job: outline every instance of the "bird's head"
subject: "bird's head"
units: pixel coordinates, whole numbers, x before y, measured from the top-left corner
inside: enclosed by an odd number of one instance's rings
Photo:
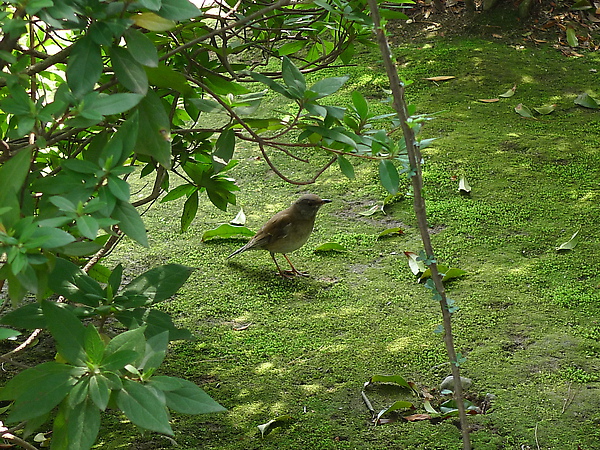
[[[315,216],[320,207],[325,204],[333,201],[328,199],[323,199],[318,196],[314,194],[305,194],[300,197],[293,205],[294,208],[298,210],[304,216],[308,217]]]

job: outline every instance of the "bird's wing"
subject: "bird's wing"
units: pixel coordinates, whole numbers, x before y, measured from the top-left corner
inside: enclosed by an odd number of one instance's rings
[[[278,214],[270,219],[257,233],[255,237],[255,245],[265,245],[274,240],[279,240],[285,238],[289,233],[292,223],[290,214]]]

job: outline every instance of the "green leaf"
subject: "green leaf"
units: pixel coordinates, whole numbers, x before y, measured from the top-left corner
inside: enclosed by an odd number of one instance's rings
[[[316,83],[312,85],[309,91],[317,95],[315,96],[310,96],[311,99],[318,99],[332,94],[339,90],[345,83],[349,78],[349,76],[344,76],[340,77],[332,77],[321,80]]]
[[[533,109],[540,114],[545,115],[547,115],[551,113],[556,110],[557,105],[555,104],[551,104],[553,105],[547,105],[535,108],[535,106]]]
[[[415,407],[412,402],[404,401],[396,401],[389,407],[380,411],[375,419],[376,423],[380,423],[380,420],[382,416],[391,412],[399,410],[410,409],[414,409]]]
[[[205,232],[202,236],[201,240],[204,242],[214,238],[230,238],[236,236],[245,236],[252,237],[255,233],[246,227],[227,224],[223,224],[218,227],[214,229]]]
[[[139,0],[139,2],[144,8],[149,9],[153,11],[158,11],[162,5],[162,1],[160,0]]]
[[[449,268],[445,273],[442,279],[443,282],[448,281],[462,276],[466,274],[468,274],[468,272],[464,270],[455,268]]]
[[[84,35],[74,44],[68,60],[66,74],[68,86],[76,97],[81,98],[86,94],[92,90],[102,74],[103,65],[100,46],[93,41],[90,36]]]
[[[108,178],[108,187],[111,193],[118,199],[125,202],[128,202],[130,197],[130,188],[129,183],[122,179],[116,176],[111,174]]]
[[[250,75],[254,80],[262,83],[269,87],[272,90],[278,93],[283,95],[287,98],[292,99],[296,99],[300,98],[296,94],[292,92],[282,85],[271,79],[259,73],[251,72]]]
[[[557,252],[558,251],[564,251],[573,250],[576,246],[578,243],[578,234],[580,230],[577,230],[568,241],[561,244],[560,246],[556,247]]]
[[[147,371],[151,369],[157,369],[162,363],[166,355],[169,339],[169,334],[167,330],[147,338],[144,356],[138,366],[138,368]]]
[[[34,232],[31,238],[40,240],[40,244],[38,246],[44,249],[47,249],[61,247],[75,241],[74,237],[68,233],[62,230],[57,228],[47,227],[38,227]]]
[[[398,193],[399,185],[399,175],[397,170],[393,163],[389,160],[380,160],[379,168],[379,172],[381,183],[386,190],[391,194],[394,195]]]
[[[100,427],[101,422],[99,408],[89,399],[86,400],[71,408],[62,405],[54,422],[53,432],[51,444],[51,449],[79,449],[83,450],[88,449],[95,443]]]
[[[579,46],[579,42],[574,28],[570,26],[568,26],[566,30],[566,36],[568,44],[572,47],[577,47]]]
[[[145,334],[150,337],[165,331],[169,331],[169,340],[191,339],[191,333],[185,329],[178,329],[173,323],[171,316],[169,314],[153,309],[137,308],[133,310],[127,310],[114,315],[122,324],[131,329],[138,327],[145,327]]]
[[[149,31],[160,32],[168,31],[176,26],[175,22],[171,20],[163,18],[154,13],[150,12],[145,12],[143,13],[137,14],[132,17],[134,24]]]
[[[139,63],[148,67],[158,67],[158,57],[157,50],[154,44],[145,34],[134,28],[129,28],[124,35],[128,50],[133,58]]]
[[[95,374],[90,377],[89,382],[89,386],[88,390],[89,394],[89,398],[93,401],[97,408],[103,411],[105,410],[108,404],[110,396],[109,382],[107,378],[102,374]]]
[[[195,269],[191,267],[184,266],[179,264],[169,264],[160,266],[143,273],[126,286],[123,295],[127,296],[134,295],[142,295],[152,300],[152,304],[160,302],[174,295],[188,279]]]
[[[394,234],[398,234],[399,235],[404,233],[403,229],[399,227],[393,227],[385,230],[379,233],[377,239]]]
[[[362,120],[366,120],[369,115],[369,107],[367,102],[363,95],[358,91],[352,91],[352,99],[353,105],[357,113]]]
[[[115,206],[115,208],[111,216],[112,217],[119,221],[119,227],[126,235],[137,242],[144,247],[149,247],[148,243],[145,225],[144,224],[136,208],[128,202],[118,200]]]
[[[135,352],[139,357],[144,353],[145,349],[144,327],[133,329],[119,334],[110,340],[105,349],[104,358],[102,364],[104,366],[111,356],[116,354],[119,352],[130,351]]]
[[[144,96],[148,93],[148,79],[145,71],[141,65],[134,59],[126,49],[115,46],[114,45],[111,49],[110,54],[115,74],[121,84],[131,91]]]
[[[7,228],[11,226],[20,219],[20,203],[17,195],[24,183],[29,172],[32,154],[32,149],[25,149],[18,152],[7,161],[0,166],[0,204],[4,208],[0,215],[0,222]]]
[[[504,93],[499,95],[499,97],[506,98],[508,98],[513,97],[516,91],[516,83],[513,87]]]
[[[232,158],[235,150],[235,133],[233,129],[229,128],[222,132],[215,144],[215,150],[213,154],[213,166],[215,173],[219,173],[221,169],[227,165]]]
[[[533,114],[532,113],[528,107],[520,103],[515,108],[515,112],[516,112],[523,117],[528,118],[533,118]]]
[[[373,375],[370,379],[365,385],[365,387],[370,384],[375,383],[391,383],[396,384],[404,388],[411,389],[409,390],[414,391],[414,389],[409,382],[405,380],[402,376],[396,375]]]
[[[85,342],[85,328],[79,319],[70,311],[60,304],[44,300],[42,303],[42,310],[46,319],[48,329],[56,341],[56,347],[59,354],[69,363],[75,365],[85,365],[86,356],[84,344]]]
[[[580,106],[587,107],[585,108],[595,109],[599,108],[600,105],[597,100],[596,100],[590,96],[586,93],[582,93],[584,94],[580,94],[575,100],[574,103]]]
[[[104,115],[119,114],[129,110],[136,106],[145,95],[134,93],[115,93],[117,94],[107,95],[100,94],[96,100],[95,100],[93,105],[95,112]]]
[[[84,340],[84,346],[85,352],[87,356],[88,361],[94,365],[99,365],[102,360],[104,355],[105,345],[98,331],[93,324],[89,324],[85,327]]]
[[[164,392],[167,406],[177,412],[187,414],[199,414],[214,413],[226,411],[226,409],[215,401],[199,387],[193,383],[179,378],[163,376],[157,376],[152,378],[148,384]]]
[[[21,332],[14,330],[8,328],[0,327],[0,340],[3,340],[15,337],[21,335]]]
[[[328,242],[320,245],[315,248],[314,251],[315,252],[339,251],[342,252],[348,251],[345,247],[337,243],[332,242]]]
[[[51,361],[20,372],[9,381],[0,391],[0,400],[16,400],[6,423],[14,423],[34,418],[49,412],[63,400],[72,388],[76,381],[74,377],[79,372],[71,366]]]
[[[289,90],[294,96],[294,98],[300,99],[304,96],[306,89],[306,83],[305,79],[303,75],[300,71],[293,63],[289,58],[284,56],[282,59],[282,77],[285,83]]]
[[[78,216],[76,220],[77,227],[79,231],[83,236],[89,238],[87,239],[93,240],[97,237],[99,226],[97,220],[91,216]]]
[[[153,91],[149,91],[138,107],[139,115],[139,130],[135,147],[135,152],[139,154],[149,155],[168,170],[171,166],[170,121],[165,109],[159,97]]]
[[[129,419],[133,423],[143,428],[165,434],[170,435],[174,435],[170,426],[165,405],[161,401],[155,394],[153,390],[131,380],[125,379],[123,382],[123,388],[116,394],[116,401],[117,405]]]
[[[301,40],[294,41],[288,42],[282,45],[277,51],[279,56],[285,56],[296,52],[302,49],[306,46],[306,41]]]
[[[106,371],[117,371],[122,370],[127,365],[131,364],[140,358],[141,354],[134,350],[128,349],[119,350],[112,353],[104,358],[101,364],[102,368]]]
[[[196,17],[203,13],[192,3],[187,0],[162,0],[162,6],[158,13],[161,17],[175,21],[182,21]]]
[[[183,196],[189,196],[195,191],[199,189],[191,184],[184,184],[178,186],[171,190],[161,199],[161,203],[170,201],[175,200]]]
[[[367,210],[365,211],[358,212],[359,215],[364,216],[371,216],[379,212],[383,213],[384,215],[386,214],[384,209],[385,207],[385,203],[380,205],[378,204],[374,205]]]
[[[278,427],[287,426],[291,424],[295,421],[292,417],[288,415],[283,415],[285,416],[280,416],[264,424],[258,425],[258,428],[261,433],[261,436],[264,437],[270,433],[274,429]]]
[[[27,329],[46,328],[46,320],[38,303],[31,303],[9,312],[0,318],[0,323],[14,327]]]
[[[49,277],[49,287],[56,293],[65,297],[73,302],[80,303],[90,306],[95,307],[100,305],[100,301],[104,296],[104,291],[98,283],[86,274],[76,265],[62,258],[57,258],[55,262],[55,266]]]
[[[196,216],[198,208],[199,197],[198,194],[198,190],[195,190],[188,198],[184,204],[181,219],[181,233],[184,233],[189,227]]]
[[[355,174],[353,165],[348,161],[348,159],[341,155],[338,155],[337,161],[340,168],[340,169],[345,176],[350,179],[354,179],[355,178]]]

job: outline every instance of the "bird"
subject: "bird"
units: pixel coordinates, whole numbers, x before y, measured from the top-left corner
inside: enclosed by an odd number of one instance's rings
[[[295,276],[308,276],[307,272],[301,272],[296,269],[286,254],[292,252],[304,245],[312,233],[317,212],[322,205],[333,201],[329,199],[323,199],[314,194],[304,194],[288,208],[277,213],[263,225],[260,229],[246,244],[229,255],[227,259],[248,250],[260,249],[268,251],[276,265],[280,275],[285,278],[291,278]],[[275,253],[281,253],[290,265],[292,270],[282,271],[275,257]]]

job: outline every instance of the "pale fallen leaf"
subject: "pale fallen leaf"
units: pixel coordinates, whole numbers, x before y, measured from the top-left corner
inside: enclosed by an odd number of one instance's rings
[[[405,256],[407,257],[409,266],[411,270],[414,275],[418,276],[426,271],[426,268],[424,262],[418,259],[418,255],[416,253],[408,251],[404,251]]]
[[[491,103],[498,102],[501,100],[498,98],[495,98],[491,99],[478,99],[478,101],[486,103]]]
[[[243,324],[236,326],[233,327],[233,330],[236,331],[243,331],[249,328],[252,324],[253,323],[246,323],[248,324]]]
[[[426,80],[438,82],[436,81],[445,81],[456,78],[456,76],[434,76],[436,77],[431,77],[423,78]]]
[[[240,208],[240,210],[234,219],[231,220],[229,224],[237,226],[241,226],[245,225],[246,221],[246,216],[243,210],[243,208]]]
[[[460,192],[469,193],[471,192],[471,186],[469,185],[464,177],[461,177],[461,178],[459,182],[459,187],[458,189]]]
[[[577,237],[580,230],[579,230],[574,233],[569,241],[563,243],[558,247],[555,250],[560,251],[573,250],[578,243],[578,237]]]
[[[403,416],[403,419],[413,422],[416,421],[429,420],[433,418],[428,414],[412,414],[414,415]]]
[[[551,104],[553,105],[547,105],[536,108],[534,107],[533,109],[540,114],[546,115],[551,113],[554,111],[555,111],[557,105],[555,104]]]

